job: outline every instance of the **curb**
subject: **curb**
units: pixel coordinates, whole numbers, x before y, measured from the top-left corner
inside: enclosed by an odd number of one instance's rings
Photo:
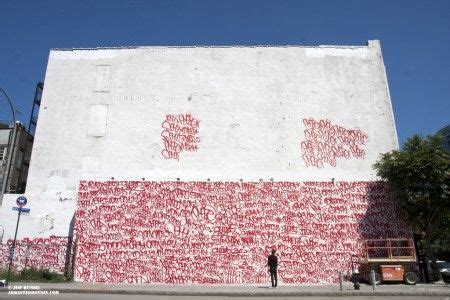
[[[143,295],[166,296],[213,296],[236,297],[269,297],[273,296],[288,297],[300,297],[311,296],[321,297],[338,297],[361,296],[450,296],[450,291],[397,291],[332,291],[328,292],[308,291],[298,291],[284,292],[280,291],[268,292],[213,292],[187,291],[168,291],[156,290],[152,291],[142,290],[115,289],[117,290],[90,289],[62,288],[48,288],[48,290],[58,290],[62,294],[66,293],[93,294],[105,294],[128,295]],[[8,288],[0,289],[0,293],[8,292]]]

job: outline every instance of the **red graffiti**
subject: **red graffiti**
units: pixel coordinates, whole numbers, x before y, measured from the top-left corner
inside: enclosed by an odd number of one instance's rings
[[[305,140],[301,142],[302,157],[307,165],[322,168],[326,162],[335,168],[338,157],[347,159],[353,157],[361,159],[365,157],[365,152],[363,148],[367,141],[368,137],[362,130],[356,129],[349,129],[336,125],[332,125],[329,120],[324,120],[316,121],[312,118],[308,119],[303,119]]]
[[[13,263],[13,267],[17,272],[31,267],[48,269],[60,273],[64,272],[67,261],[71,259],[70,250],[67,254],[68,237],[63,237],[51,236],[47,238],[26,238],[16,241]],[[1,256],[0,263],[0,267],[4,269],[7,268],[9,261],[9,251],[13,242],[11,239],[5,244],[0,244],[0,250]]]
[[[307,283],[336,282],[337,271],[348,270],[351,255],[357,254],[364,238],[411,237],[411,230],[396,213],[386,185],[380,182],[158,182],[135,181],[105,182],[81,181],[79,189],[75,228],[78,240],[75,267],[75,280],[83,282],[142,283],[250,284],[267,282],[269,277],[266,265],[267,255],[273,247],[278,250],[280,264],[278,277],[285,283]]]
[[[163,157],[167,159],[175,159],[179,160],[179,154],[183,151],[194,151],[198,149],[198,143],[200,142],[200,138],[196,136],[198,134],[199,122],[197,119],[188,114],[181,114],[179,115],[167,115],[165,120],[162,124],[163,130],[161,134],[164,145],[164,149],[162,152]]]

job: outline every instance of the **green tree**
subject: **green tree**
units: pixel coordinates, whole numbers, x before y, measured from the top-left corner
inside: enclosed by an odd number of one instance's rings
[[[402,150],[396,150],[383,154],[374,166],[378,176],[390,183],[397,206],[405,211],[414,231],[424,235],[425,251],[432,261],[435,278],[441,278],[438,270],[432,245],[440,234],[449,232],[447,228],[441,228],[442,224],[448,224],[450,205],[450,153],[443,148],[443,137],[437,134],[425,137],[414,135],[405,142]]]

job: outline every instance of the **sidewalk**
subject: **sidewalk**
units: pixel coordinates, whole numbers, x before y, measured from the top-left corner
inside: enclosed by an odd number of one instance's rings
[[[350,283],[345,283],[343,292],[339,290],[339,285],[299,285],[281,286],[276,289],[268,288],[269,284],[265,286],[261,285],[255,286],[233,285],[222,286],[178,285],[123,284],[114,285],[110,284],[88,283],[27,283],[14,282],[9,286],[16,286],[23,291],[28,288],[19,288],[19,286],[37,287],[41,290],[56,290],[62,293],[114,294],[157,295],[198,296],[292,296],[366,296],[374,295],[381,296],[450,296],[450,284],[418,284],[415,286],[409,286],[401,284],[395,285],[380,285],[376,287],[376,290],[372,290],[372,286],[368,285],[362,285],[359,291],[354,290]],[[9,288],[0,288],[0,292],[7,292]]]

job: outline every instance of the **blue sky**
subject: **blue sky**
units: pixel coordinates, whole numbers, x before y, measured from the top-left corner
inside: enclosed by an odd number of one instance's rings
[[[0,86],[6,90],[20,112],[19,119],[28,124],[36,81],[44,80],[49,48],[58,48],[150,45],[221,45],[288,44],[311,45],[326,44],[349,45],[365,45],[369,39],[380,39],[387,71],[399,138],[401,143],[414,133],[429,134],[450,123],[450,0],[396,1],[392,0],[322,1],[317,0],[305,1],[223,1],[112,1],[62,1],[16,1],[2,0],[0,7]],[[11,119],[6,100],[0,94],[0,120]]]

